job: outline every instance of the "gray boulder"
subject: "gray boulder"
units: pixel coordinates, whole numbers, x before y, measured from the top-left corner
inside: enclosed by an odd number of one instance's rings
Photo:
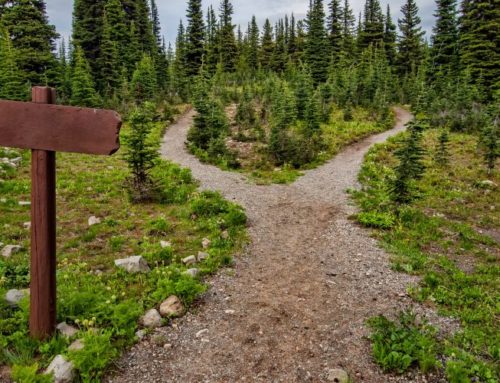
[[[162,323],[162,318],[159,312],[155,309],[150,309],[152,310],[147,311],[141,319],[140,321],[143,326],[149,328],[154,328],[161,327]]]
[[[147,263],[142,256],[134,256],[123,259],[118,259],[114,261],[116,266],[125,270],[129,273],[147,273],[151,271]]]
[[[53,374],[53,383],[71,383],[75,377],[74,366],[72,362],[66,360],[64,356],[58,354],[52,361],[46,370],[45,374]]]
[[[163,302],[160,306],[160,313],[162,317],[178,316],[182,315],[184,312],[184,307],[182,303],[178,297],[173,295],[172,295]]]

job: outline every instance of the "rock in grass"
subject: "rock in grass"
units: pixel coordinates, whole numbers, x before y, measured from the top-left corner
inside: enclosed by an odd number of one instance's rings
[[[78,339],[71,343],[71,344],[68,348],[69,351],[80,351],[84,349],[84,342],[82,339]]]
[[[149,328],[154,328],[161,327],[162,323],[162,318],[159,312],[155,309],[150,309],[152,310],[147,311],[141,319],[140,321],[143,326]]]
[[[91,216],[90,218],[89,216],[88,222],[88,226],[93,226],[101,223],[101,219],[96,217],[97,216]]]
[[[199,274],[199,269],[195,268],[192,268],[187,270],[183,273],[190,276],[194,278]]]
[[[209,254],[205,252],[199,252],[197,258],[198,261],[201,262],[205,260],[209,257]]]
[[[210,247],[211,243],[211,241],[207,238],[203,238],[202,243],[203,249],[208,249]]]
[[[66,360],[64,356],[58,354],[52,361],[46,370],[45,374],[53,374],[53,383],[70,383],[74,380],[75,376],[74,370],[74,366],[72,362]]]
[[[20,201],[18,202],[19,206],[23,206],[23,207],[27,206],[31,206],[31,202],[29,201]]]
[[[230,236],[228,231],[226,230],[224,230],[221,234],[221,238],[225,240],[229,239]]]
[[[144,330],[138,330],[135,334],[138,339],[141,340],[146,336],[146,331]]]
[[[70,338],[77,334],[79,330],[75,327],[67,324],[66,322],[61,322],[63,323],[59,323],[56,328],[62,335],[68,338]]]
[[[161,248],[167,248],[172,247],[172,243],[169,241],[160,241],[160,244]]]
[[[17,306],[22,299],[29,295],[29,290],[23,290],[11,289],[6,293],[5,298],[5,299],[10,306]]]
[[[182,262],[186,265],[191,265],[195,264],[197,260],[195,256],[193,255],[187,257],[183,259],[182,258]]]
[[[17,253],[23,249],[22,246],[14,245],[8,245],[3,248],[1,253],[3,257],[8,258]]]
[[[31,229],[31,222],[24,222],[23,225],[24,228],[28,230]]]
[[[330,369],[327,374],[327,379],[329,382],[340,383],[349,383],[349,378],[348,373],[341,369]]]
[[[160,306],[160,312],[161,316],[165,317],[176,316],[181,316],[184,312],[184,307],[182,303],[178,297],[173,295],[172,295],[163,302]]]
[[[147,263],[142,256],[134,256],[123,259],[118,259],[114,261],[116,266],[125,270],[129,273],[146,273],[151,271]]]
[[[490,180],[485,180],[480,182],[480,186],[484,188],[488,188],[495,189],[498,185],[494,182]]]

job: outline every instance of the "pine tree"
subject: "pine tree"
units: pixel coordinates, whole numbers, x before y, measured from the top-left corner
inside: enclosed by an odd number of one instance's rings
[[[306,41],[305,58],[306,62],[309,66],[314,83],[315,85],[327,81],[329,59],[327,34],[325,28],[325,14],[322,0],[312,0],[307,18],[308,32]]]
[[[259,48],[260,50],[259,41],[259,28],[255,16],[252,16],[251,22],[249,26],[248,35],[248,41],[249,47],[247,56],[247,60],[250,70],[257,70],[259,66]]]
[[[119,59],[119,54],[116,42],[112,40],[111,26],[108,21],[106,12],[105,11],[103,25],[103,32],[102,39],[100,43],[99,68],[100,71],[99,76],[98,89],[100,93],[106,96],[106,98],[111,97],[118,88],[121,80],[121,67]]]
[[[329,6],[328,27],[328,31],[330,43],[331,52],[333,56],[334,60],[337,60],[340,53],[342,49],[342,42],[343,38],[342,34],[343,30],[343,11],[340,4],[340,0],[331,0]]]
[[[352,10],[349,4],[349,0],[344,0],[344,5],[342,11],[342,51],[345,57],[353,58],[355,51],[355,39],[354,35],[355,31],[355,18]]]
[[[155,0],[150,0],[151,2],[151,20],[153,32],[153,35],[155,39],[157,47],[161,47],[164,43],[161,35],[161,28],[158,8]]]
[[[402,147],[395,152],[395,156],[399,159],[399,164],[395,167],[396,178],[393,183],[391,190],[391,194],[394,201],[398,203],[409,203],[413,197],[412,185],[414,181],[421,179],[425,170],[425,167],[422,161],[425,152],[421,145],[422,135],[422,126],[417,122],[413,121],[408,124],[409,135],[405,140]]]
[[[436,78],[446,76],[457,70],[458,58],[458,23],[456,13],[456,0],[437,0],[437,9],[434,15],[436,18],[436,23],[433,29],[431,55],[431,77]]]
[[[99,100],[93,83],[89,65],[84,55],[83,49],[78,46],[74,50],[74,66],[71,81],[71,104],[73,105],[91,107],[95,107],[99,105]]]
[[[180,95],[184,99],[186,99],[189,92],[188,87],[186,72],[186,39],[185,30],[182,21],[179,22],[178,32],[176,40],[175,57],[172,71],[173,71],[174,88]]]
[[[399,29],[401,34],[398,40],[398,64],[399,70],[402,75],[406,75],[412,73],[416,73],[424,57],[423,44],[423,36],[425,33],[422,29],[421,24],[421,20],[418,14],[419,10],[415,0],[406,0],[406,1],[401,10],[403,18],[398,20]]]
[[[127,16],[120,0],[107,0],[105,7],[105,18],[103,18],[103,33],[109,33],[109,39],[116,47],[118,56],[122,62],[131,56],[127,51],[129,47],[133,49],[138,48],[131,43],[130,27],[127,20]],[[128,69],[135,67],[136,59],[131,62],[124,63]],[[105,27],[109,30],[105,31]]]
[[[387,59],[390,65],[395,65],[397,53],[396,48],[396,41],[397,39],[396,26],[393,21],[392,18],[389,5],[387,5],[387,10],[385,20],[384,39],[383,39],[387,57]]]
[[[0,24],[0,99],[5,99],[23,101],[27,99],[28,88],[25,81],[23,79],[24,77],[17,65],[15,58],[16,54],[12,46],[12,42],[8,33]]]
[[[232,23],[233,7],[230,0],[222,0],[220,8],[220,35],[219,39],[220,45],[220,60],[223,70],[227,72],[231,72],[235,70],[237,59],[238,50],[234,33],[234,26]]]
[[[138,64],[136,69],[132,77],[131,85],[132,93],[136,101],[139,103],[153,100],[155,96],[157,88],[157,82],[156,73],[153,62],[150,56],[144,53],[142,60]]]
[[[290,21],[290,26],[288,36],[288,42],[287,49],[289,56],[292,61],[292,62],[296,62],[297,46],[296,24],[295,17],[293,13],[292,13]]]
[[[446,166],[449,162],[449,134],[447,129],[443,129],[439,136],[438,140],[438,144],[436,152],[435,159],[436,163],[441,166]]]
[[[360,48],[363,49],[367,47],[371,44],[376,45],[380,44],[384,38],[384,19],[379,0],[366,0],[364,11],[364,20],[361,26],[361,31],[358,37]]]
[[[283,22],[281,19],[277,24],[275,28],[276,32],[276,40],[274,50],[272,57],[272,61],[271,65],[274,71],[281,73],[285,70],[285,67],[287,62],[286,39],[285,31]]]
[[[309,100],[312,98],[313,92],[313,86],[312,79],[310,75],[305,68],[301,68],[297,73],[294,83],[296,103],[297,113],[297,118],[300,120],[306,120],[306,112],[308,105]]]
[[[2,0],[3,9],[0,22],[7,31],[12,41],[12,45],[16,53],[15,57],[18,68],[32,85],[54,85],[61,81],[57,72],[58,67],[56,58],[53,52],[55,49],[55,41],[59,36],[56,32],[55,27],[49,24],[46,12],[45,0]]]
[[[497,159],[500,157],[500,131],[499,127],[497,123],[493,123],[487,125],[483,130],[481,136],[481,145],[483,149],[483,154],[486,165],[487,166],[488,174],[491,174],[495,168]]]
[[[500,43],[500,14],[498,1],[494,0],[464,0],[462,4],[462,17],[460,21],[460,52],[462,65],[470,70],[471,75],[474,80],[475,84],[482,86],[487,98],[492,98],[494,91],[500,89]]]
[[[267,70],[271,70],[273,51],[274,53],[273,29],[269,20],[270,19],[266,19],[264,26],[261,47],[261,51],[260,55],[261,65],[262,69]]]
[[[186,74],[189,76],[194,76],[198,75],[201,67],[204,53],[205,27],[203,18],[202,5],[201,0],[189,0],[188,4],[187,17],[188,21],[187,32],[186,57]]]
[[[207,13],[207,23],[205,39],[205,54],[203,62],[204,69],[208,74],[212,75],[215,73],[220,54],[220,48],[218,39],[219,37],[219,27],[216,14],[212,6],[209,6]]]

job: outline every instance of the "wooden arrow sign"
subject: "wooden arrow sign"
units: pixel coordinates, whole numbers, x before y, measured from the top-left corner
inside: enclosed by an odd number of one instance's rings
[[[31,175],[32,179],[31,202],[31,258],[30,281],[30,332],[32,337],[39,339],[46,338],[54,333],[56,324],[56,151],[110,155],[119,149],[119,133],[121,125],[121,118],[115,111],[49,105],[55,103],[56,94],[54,89],[43,87],[33,87],[32,92],[32,103],[0,101],[0,146],[28,149],[32,150]]]
[[[115,153],[119,148],[119,132],[121,125],[121,118],[115,111],[44,104],[0,100],[0,146],[51,151],[69,152],[108,155]]]

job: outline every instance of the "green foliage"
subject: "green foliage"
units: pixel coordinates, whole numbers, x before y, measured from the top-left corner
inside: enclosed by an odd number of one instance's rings
[[[312,0],[310,3],[310,8],[307,15],[308,35],[306,42],[305,53],[305,61],[308,65],[310,69],[312,78],[315,85],[327,81],[329,56],[328,41],[325,26],[325,12],[322,0]]]
[[[154,104],[146,103],[141,108],[137,108],[131,112],[129,116],[130,132],[126,138],[127,151],[124,156],[131,173],[131,178],[129,183],[132,200],[136,202],[150,200],[154,198],[155,190],[155,185],[150,175],[159,157],[157,143],[149,141],[149,137],[153,128],[153,117],[155,112],[155,108]]]
[[[375,317],[369,320],[369,324],[373,331],[371,336],[373,355],[377,363],[386,371],[402,374],[410,368],[416,365],[425,373],[436,369],[441,366],[437,358],[437,354],[439,351],[439,345],[435,338],[438,330],[424,323],[418,323],[415,314],[408,312],[400,313],[399,322],[392,322],[383,316]]]
[[[37,373],[39,369],[39,364],[35,364],[30,366],[26,366],[14,365],[12,369],[12,378],[15,382],[24,383],[51,383],[54,379],[49,375],[38,375]]]
[[[449,151],[449,134],[448,132],[445,128],[441,133],[439,137],[438,146],[436,149],[435,159],[437,163],[441,166],[445,166],[448,165],[450,156]]]
[[[27,87],[24,81],[24,74],[19,68],[16,62],[16,58],[17,52],[14,51],[11,39],[7,31],[0,25],[0,98],[21,101],[26,100],[27,96]]]
[[[99,99],[95,90],[88,63],[84,56],[83,50],[77,45],[74,52],[74,59],[75,63],[72,75],[71,90],[71,104],[79,106],[95,107],[99,105]]]
[[[415,0],[407,0],[401,10],[403,18],[398,20],[398,23],[401,35],[399,36],[398,47],[398,63],[399,71],[402,75],[406,75],[410,73],[416,73],[424,57],[423,48],[423,43],[422,38],[425,33],[422,29],[421,24],[421,20],[418,14],[419,10]]]
[[[483,149],[484,154],[483,154],[486,165],[489,173],[491,173],[495,168],[497,160],[500,156],[500,130],[498,124],[493,124],[486,126],[482,133],[481,141],[481,145]]]
[[[395,218],[393,214],[389,213],[381,212],[375,212],[372,211],[368,212],[362,212],[357,215],[357,218],[360,223],[367,227],[377,228],[382,229],[389,229],[394,226],[395,222]]]
[[[132,93],[137,103],[153,100],[156,94],[157,86],[157,80],[156,73],[152,59],[149,55],[144,55],[138,65],[132,76],[131,85]]]

